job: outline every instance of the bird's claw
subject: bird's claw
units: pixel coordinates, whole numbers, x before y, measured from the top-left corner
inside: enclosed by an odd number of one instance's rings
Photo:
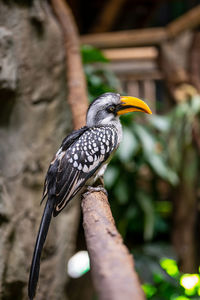
[[[90,186],[88,186],[87,189],[86,194],[89,194],[91,192],[97,192],[101,191],[102,192],[108,197],[108,194],[105,188],[101,185],[100,185],[96,187]]]

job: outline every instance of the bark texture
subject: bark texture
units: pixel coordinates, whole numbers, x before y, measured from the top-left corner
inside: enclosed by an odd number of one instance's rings
[[[134,269],[133,257],[131,256],[123,242],[122,238],[116,228],[115,225],[107,198],[103,192],[88,192],[83,195],[82,205],[83,215],[83,223],[88,251],[90,256],[92,277],[99,300],[129,300],[133,299],[138,300],[144,300],[145,298],[136,273]]]
[[[33,249],[43,209],[39,204],[42,192],[44,177],[51,159],[66,134],[72,130],[72,121],[70,109],[66,101],[67,97],[64,42],[62,32],[47,2],[35,0],[27,5],[28,1],[0,1],[0,101],[1,105],[0,116],[0,164],[1,168],[0,183],[0,299],[27,299],[27,283]],[[41,264],[40,277],[37,293],[37,299],[67,299],[65,288],[67,280],[66,265],[67,260],[72,254],[74,247],[78,222],[79,211],[77,203],[73,203],[57,218],[53,219],[44,250]]]
[[[88,105],[87,89],[86,84],[85,78],[82,66],[82,60],[80,54],[80,50],[78,33],[73,16],[70,9],[64,0],[52,0],[52,4],[56,15],[61,25],[64,37],[66,53],[66,62],[68,85],[69,89],[68,100],[72,113],[73,117],[73,123],[74,129],[78,129],[84,125],[86,121],[85,118]]]

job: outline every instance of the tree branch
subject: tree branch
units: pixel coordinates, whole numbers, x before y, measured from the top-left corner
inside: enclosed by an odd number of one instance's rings
[[[72,14],[70,9],[64,0],[52,0],[52,5],[55,13],[57,17],[63,31],[65,44],[66,54],[66,63],[67,81],[69,90],[68,95],[68,102],[71,108],[73,119],[74,130],[82,127],[85,123],[85,118],[88,105],[87,88],[81,60],[79,38],[77,28]]]
[[[144,300],[145,298],[139,282],[138,277],[134,269],[133,258],[124,244],[121,236],[117,230],[112,215],[107,197],[103,192],[88,192],[83,195],[82,203],[83,219],[83,223],[88,251],[91,261],[91,269],[94,285],[98,295],[98,300],[128,300],[132,299],[139,300]]]

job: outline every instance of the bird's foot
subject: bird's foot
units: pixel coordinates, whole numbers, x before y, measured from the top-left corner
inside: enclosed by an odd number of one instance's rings
[[[108,197],[108,194],[105,188],[101,185],[97,186],[94,186],[96,187],[90,186],[88,186],[87,189],[86,194],[92,192],[97,192],[101,191],[102,192]]]

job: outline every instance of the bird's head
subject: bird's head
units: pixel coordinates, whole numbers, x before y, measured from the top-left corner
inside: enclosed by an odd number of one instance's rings
[[[87,112],[87,126],[102,125],[110,124],[114,122],[118,121],[120,115],[130,112],[138,111],[143,112],[150,114],[152,113],[150,109],[147,104],[143,101],[137,98],[128,96],[120,96],[120,94],[112,93],[107,93],[103,94],[94,100],[93,101],[90,105]]]

